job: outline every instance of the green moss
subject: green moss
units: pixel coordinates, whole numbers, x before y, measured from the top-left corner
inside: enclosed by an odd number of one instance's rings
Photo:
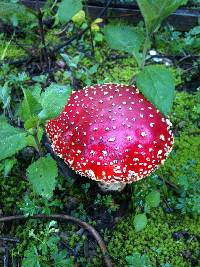
[[[181,78],[182,72],[183,71],[179,68],[170,68],[170,69],[172,73],[174,78],[175,84],[177,86],[181,84],[182,84],[183,80],[182,82],[182,76]]]
[[[126,84],[130,84],[131,79],[135,76],[138,72],[139,71],[133,58],[129,57],[131,58],[121,59],[114,62],[110,62],[109,65],[109,72],[106,71],[108,70],[105,70],[105,75],[108,82],[121,83]]]
[[[105,236],[104,239],[109,239],[108,246],[109,252],[115,262],[115,266],[126,266],[125,257],[136,251],[149,256],[154,266],[160,266],[168,262],[174,267],[188,267],[192,266],[191,259],[199,262],[196,266],[200,266],[199,242],[200,230],[200,218],[195,215],[191,218],[185,215],[181,215],[180,213],[166,214],[160,208],[151,212],[148,219],[148,225],[143,231],[136,233],[133,227],[131,216],[127,218],[123,218],[114,231],[109,236]],[[178,184],[178,182],[183,176],[187,177],[191,186],[188,197],[197,195],[199,183],[198,179],[200,172],[200,138],[198,106],[200,102],[199,93],[193,94],[189,94],[185,92],[176,92],[175,100],[170,119],[173,123],[175,138],[175,142],[174,149],[165,163],[157,172],[160,176],[173,181]],[[178,195],[174,196],[172,191],[170,190],[165,197],[167,198],[171,206],[179,204]],[[191,235],[189,239],[181,238],[174,241],[173,234],[177,232],[186,232]],[[89,266],[100,266],[103,264],[95,257]],[[150,178],[142,182],[142,189],[147,184],[151,185]],[[171,203],[173,198],[174,203]],[[194,214],[198,213],[195,210]]]
[[[100,72],[102,78],[102,72],[104,77],[105,75],[105,81],[108,82],[121,83],[126,84],[130,84],[130,81],[134,80],[134,76],[136,76],[139,71],[139,70],[133,57],[127,57],[129,58],[120,59],[113,61],[108,61],[106,65],[107,65],[108,69],[104,67]],[[182,82],[181,76],[182,72],[181,69],[175,68],[169,68],[170,72],[171,71],[174,78],[175,84],[176,86],[181,84]]]
[[[181,133],[180,136],[175,138],[175,142],[174,149],[165,163],[159,170],[159,172],[166,177],[170,177],[170,181],[171,180],[177,181],[178,177],[179,177],[185,174],[185,173],[183,169],[184,166],[190,166],[190,173],[193,173],[200,174],[200,140],[199,136],[189,136],[184,133]],[[188,164],[192,162],[194,164]],[[200,135],[200,130],[199,133]]]
[[[192,266],[189,260],[185,259],[183,255],[191,254],[193,259],[197,259],[199,256],[199,244],[196,235],[200,235],[200,220],[196,220],[185,217],[180,217],[180,215],[167,215],[160,209],[153,212],[149,218],[148,225],[143,231],[136,233],[132,224],[131,217],[123,219],[117,226],[115,230],[112,234],[108,247],[110,255],[112,256],[115,262],[116,266],[126,266],[125,257],[132,254],[135,250],[144,255],[146,252],[154,266],[159,266],[169,261],[173,267],[187,267]],[[173,232],[187,231],[192,236],[188,240],[181,238],[176,241],[173,238]]]
[[[57,31],[53,30],[49,30],[49,32],[48,30],[45,36],[45,39],[47,43],[52,45],[54,46],[55,44],[59,44],[60,42],[60,40],[56,34]]]
[[[28,24],[34,20],[34,16],[21,4],[21,5],[17,3],[12,3],[8,1],[3,0],[2,2],[1,0],[0,11],[0,17],[3,21],[8,22],[12,22],[16,23],[17,22],[23,24],[23,26],[27,24]]]
[[[199,116],[200,118],[200,91],[195,92],[197,93],[191,94],[190,94],[186,92],[176,92],[175,98],[172,111],[170,115],[170,119],[173,125],[173,127],[183,132],[183,131],[191,134],[197,131],[200,125]]]
[[[8,42],[4,41],[0,41],[0,58],[4,60],[7,59],[19,59],[19,58],[24,56],[25,54],[24,50],[18,47],[11,43],[12,44],[8,44]],[[6,47],[7,45],[7,49]]]
[[[200,104],[200,95],[198,91],[196,94],[189,94],[185,92],[177,92],[176,95],[172,112],[170,116],[170,119],[172,122],[175,134],[175,140],[174,149],[165,163],[159,170],[162,175],[175,181],[181,176],[188,174],[188,170],[185,169],[185,166],[189,166],[190,175],[196,174],[198,176],[200,173],[200,141],[199,134],[200,136],[199,121],[199,113],[198,109]]]
[[[13,177],[13,176],[8,178],[2,177],[0,174],[0,197],[1,195],[0,202],[0,206],[3,211],[4,214],[15,214],[16,207],[16,203],[21,200],[22,197],[24,193],[27,188],[27,181],[23,180],[18,180],[21,178],[17,177]]]

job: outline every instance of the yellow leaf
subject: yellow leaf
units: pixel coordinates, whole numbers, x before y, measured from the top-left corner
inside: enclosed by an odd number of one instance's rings
[[[103,21],[103,19],[102,18],[99,18],[95,19],[93,23],[96,24],[102,23]]]
[[[91,25],[91,30],[96,32],[100,30],[100,28],[98,24],[102,23],[103,21],[103,19],[102,18],[99,18],[95,19]]]
[[[91,26],[91,30],[95,32],[99,31],[100,27],[96,24],[92,24]]]
[[[75,23],[79,24],[79,25],[83,23],[85,20],[85,12],[82,10],[79,11],[79,12],[72,17],[72,21]]]

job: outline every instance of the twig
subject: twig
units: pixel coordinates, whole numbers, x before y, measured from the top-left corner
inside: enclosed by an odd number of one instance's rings
[[[19,220],[38,219],[46,219],[64,221],[68,221],[72,223],[74,223],[78,225],[86,230],[91,234],[98,244],[101,250],[105,263],[106,266],[108,267],[112,267],[113,265],[104,242],[98,232],[90,225],[85,222],[80,220],[80,219],[67,215],[60,214],[46,215],[41,214],[39,215],[35,215],[28,217],[21,215],[10,216],[0,217],[0,222],[7,222],[15,220]]]
[[[5,65],[3,64],[14,65],[21,65],[21,64],[29,62],[31,59],[32,61],[32,57],[30,58],[31,57],[27,57],[17,60],[9,60],[3,61],[5,60],[1,61],[0,62],[0,66]]]
[[[36,16],[38,20],[38,25],[40,36],[42,48],[41,49],[41,58],[43,58],[45,63],[46,63],[48,67],[49,65],[48,54],[46,46],[45,36],[44,32],[43,17],[43,13],[42,13],[39,5],[39,1],[37,0],[37,16]],[[42,59],[41,61],[41,67],[42,65]]]
[[[89,31],[90,33],[90,37],[91,49],[92,53],[91,53],[94,58],[95,54],[95,49],[93,41],[92,31],[90,27]]]
[[[92,23],[91,21],[90,25],[87,28],[81,31],[77,34],[76,34],[70,39],[65,42],[54,47],[50,50],[50,48],[47,53],[47,51],[45,43],[45,39],[43,39],[44,35],[43,23],[43,19],[41,25],[41,17],[40,19],[40,32],[42,39],[41,39],[43,47],[46,51],[46,52],[47,62],[49,65],[49,56],[52,56],[61,49],[69,45],[75,40],[80,38],[83,34],[89,30]],[[40,56],[36,55],[29,56],[19,60],[4,61],[0,62],[0,66],[6,63],[6,64],[13,65],[18,65],[29,62],[32,60],[36,59]],[[101,11],[94,20],[100,17],[105,13],[109,6],[112,1],[113,0],[109,0]],[[37,16],[35,13],[33,14],[36,16]]]
[[[178,186],[174,183],[168,180],[167,180],[164,178],[160,176],[157,177],[162,181],[169,187],[173,189],[174,191],[179,192],[180,192],[180,190],[179,186]]]
[[[60,44],[54,47],[51,51],[53,53],[54,53],[67,46],[73,42],[75,40],[79,38],[86,32],[89,30],[92,23],[92,21],[89,26],[77,34],[73,36],[70,40],[67,41],[62,44]],[[98,18],[104,15],[104,14],[107,10],[112,1],[113,0],[109,0],[109,2],[108,0],[105,6],[97,16],[94,20],[97,18]]]

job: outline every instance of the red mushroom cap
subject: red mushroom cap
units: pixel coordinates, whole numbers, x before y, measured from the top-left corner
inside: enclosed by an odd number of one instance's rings
[[[51,141],[54,152],[60,156],[68,165],[81,175],[86,176],[92,179],[108,183],[117,182],[130,183],[141,179],[151,174],[159,165],[164,163],[164,161],[172,149],[173,143],[173,136],[170,127],[171,123],[133,86],[113,84],[104,84],[89,87],[73,93],[63,111],[58,118],[49,121],[46,128],[46,131]]]

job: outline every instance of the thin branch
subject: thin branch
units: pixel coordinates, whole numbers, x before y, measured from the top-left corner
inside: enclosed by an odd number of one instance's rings
[[[165,177],[158,176],[158,178],[162,181],[169,187],[178,193],[179,191],[180,193],[180,187],[178,186],[174,183],[164,178]]]
[[[0,66],[5,65],[3,64],[14,65],[20,65],[24,63],[26,63],[32,60],[34,58],[32,57],[24,57],[24,58],[17,60],[6,60],[0,61]]]
[[[39,215],[35,215],[28,217],[27,217],[23,215],[10,216],[0,217],[0,222],[7,222],[15,220],[19,220],[38,219],[46,219],[63,221],[67,221],[78,225],[88,231],[93,237],[97,242],[100,248],[103,255],[104,260],[107,267],[113,267],[113,264],[111,260],[104,242],[98,232],[90,225],[85,222],[80,220],[80,219],[67,215],[60,214],[46,215],[41,214]]]
[[[38,26],[40,35],[41,45],[42,45],[41,50],[41,57],[43,57],[45,63],[49,66],[48,54],[46,46],[45,36],[44,31],[43,16],[43,12],[42,14],[39,4],[39,1],[37,0],[37,16],[36,16],[38,20]],[[41,61],[41,67],[42,65],[42,59]]]
[[[89,26],[77,34],[74,35],[71,39],[67,41],[62,44],[60,44],[54,47],[51,51],[53,53],[54,53],[67,46],[73,42],[75,40],[79,38],[90,29],[92,22],[91,22]],[[109,2],[108,0],[105,6],[97,16],[94,20],[97,18],[102,17],[107,10],[112,1],[113,0],[109,0]]]

